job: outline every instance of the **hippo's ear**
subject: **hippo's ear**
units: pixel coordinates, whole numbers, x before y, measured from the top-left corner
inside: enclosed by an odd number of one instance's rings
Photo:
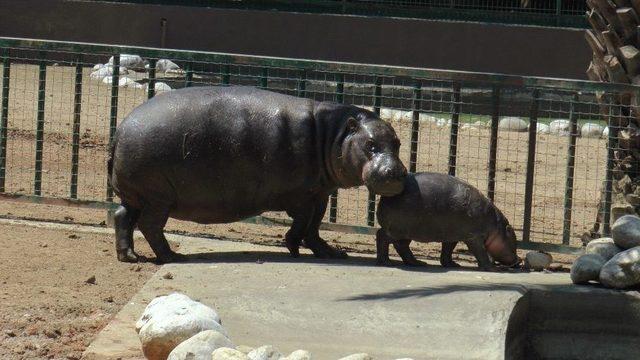
[[[360,124],[358,120],[353,117],[350,116],[347,120],[346,126],[347,130],[348,133],[351,134],[355,133],[359,130],[360,126]]]

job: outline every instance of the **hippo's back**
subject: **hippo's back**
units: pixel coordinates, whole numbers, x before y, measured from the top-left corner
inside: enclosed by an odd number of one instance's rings
[[[452,241],[464,241],[473,236],[483,236],[497,227],[496,214],[496,208],[482,193],[469,184],[457,178],[444,174],[424,172],[409,175],[406,179],[403,193],[397,196],[381,198],[377,212],[378,220],[383,229],[392,237],[398,239],[410,239],[418,241],[447,242]]]

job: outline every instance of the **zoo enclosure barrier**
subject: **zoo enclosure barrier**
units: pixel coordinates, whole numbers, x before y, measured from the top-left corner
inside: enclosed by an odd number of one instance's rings
[[[318,13],[417,18],[428,19],[483,22],[581,28],[587,28],[588,24],[584,15],[587,10],[585,0],[487,0],[483,1],[471,0],[112,0],[110,2],[167,5],[194,6],[256,10],[273,10]]]
[[[299,97],[348,103],[370,109],[392,124],[402,142],[400,155],[410,171],[430,171],[446,173],[459,177],[475,186],[497,204],[516,228],[522,247],[562,251],[581,245],[581,235],[589,231],[598,216],[608,232],[611,206],[613,157],[617,142],[617,128],[604,128],[609,116],[623,117],[617,105],[606,100],[619,91],[640,91],[640,87],[629,85],[464,72],[215,53],[7,38],[0,38],[2,69],[0,132],[0,199],[110,209],[114,208],[114,195],[107,183],[106,163],[108,147],[118,123],[135,107],[149,98],[177,88],[208,85],[250,85]],[[378,197],[361,188],[341,189],[332,195],[323,228],[362,234],[375,234],[375,207]],[[288,220],[283,213],[268,213],[246,221],[273,224],[287,224]]]

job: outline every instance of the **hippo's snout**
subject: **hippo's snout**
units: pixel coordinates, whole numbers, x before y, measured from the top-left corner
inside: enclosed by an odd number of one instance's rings
[[[405,179],[407,175],[407,169],[397,157],[389,155],[372,159],[364,169],[364,174],[363,178],[364,182],[371,191],[382,196],[392,196],[403,192]]]

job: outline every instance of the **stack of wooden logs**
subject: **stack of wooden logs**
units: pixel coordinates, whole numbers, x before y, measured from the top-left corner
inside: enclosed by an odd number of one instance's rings
[[[640,12],[640,0],[587,0],[588,9],[587,16],[592,28],[586,31],[586,39],[593,51],[593,57],[587,71],[588,77],[594,81],[636,84],[640,86]],[[609,122],[611,135],[617,137],[617,141],[609,145],[615,146],[612,194],[611,223],[624,214],[636,214],[640,209],[640,94],[629,92],[630,93],[607,94],[601,93],[597,94],[603,114]],[[597,235],[599,227],[596,223],[592,236]]]

